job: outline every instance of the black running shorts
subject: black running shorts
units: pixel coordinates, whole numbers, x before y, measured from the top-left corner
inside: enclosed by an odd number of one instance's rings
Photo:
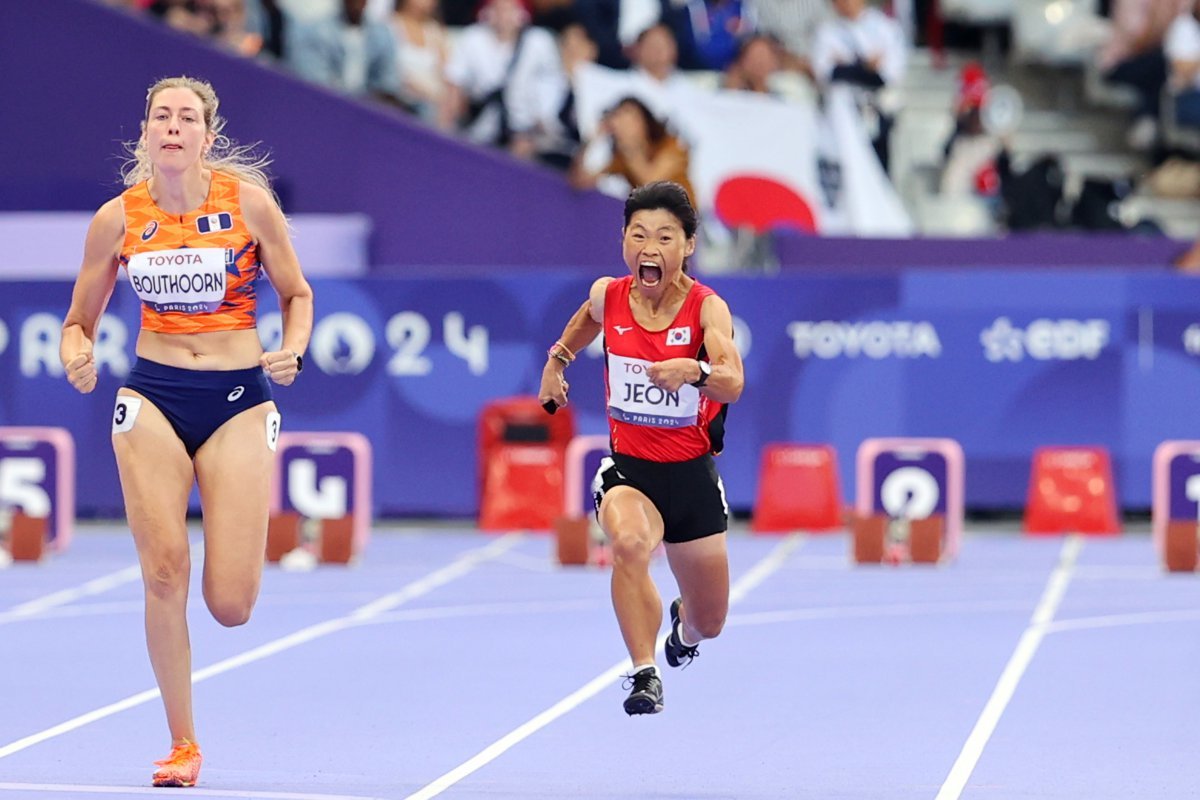
[[[683,462],[654,462],[616,453],[602,460],[592,485],[597,518],[603,497],[612,487],[624,485],[633,487],[649,498],[664,520],[664,540],[669,543],[686,542],[725,532],[728,526],[728,510],[723,485],[711,454]]]

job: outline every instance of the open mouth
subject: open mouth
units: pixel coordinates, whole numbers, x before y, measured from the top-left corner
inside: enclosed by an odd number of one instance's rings
[[[638,273],[639,281],[643,286],[652,287],[658,285],[662,278],[663,273],[661,267],[651,262],[644,262],[639,265]]]

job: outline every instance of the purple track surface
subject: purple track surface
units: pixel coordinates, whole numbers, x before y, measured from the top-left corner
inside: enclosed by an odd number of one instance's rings
[[[141,582],[130,537],[117,527],[83,529],[66,554],[0,571],[0,799],[164,795],[291,800],[569,798],[696,800],[779,798],[880,800],[1178,798],[1198,796],[1193,746],[1200,741],[1200,577],[1164,575],[1146,534],[1111,538],[1027,538],[1010,531],[968,531],[958,563],[941,567],[853,567],[846,536],[729,537],[735,600],[726,629],[686,670],[663,668],[666,708],[660,715],[629,719],[622,710],[622,643],[609,602],[606,570],[551,567],[552,541],[541,535],[496,536],[442,525],[377,530],[358,565],[289,573],[268,565],[255,614],[247,626],[225,630],[203,608],[196,557],[190,609],[197,729],[206,760],[197,789],[150,790],[151,761],[164,755],[170,741],[143,642]],[[653,568],[665,605],[677,593],[663,558]]]

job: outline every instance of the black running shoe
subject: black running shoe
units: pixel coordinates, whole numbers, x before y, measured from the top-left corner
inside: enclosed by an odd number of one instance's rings
[[[684,644],[682,638],[679,611],[681,604],[681,598],[676,598],[670,606],[671,630],[664,644],[664,652],[667,663],[673,667],[678,667],[685,662],[689,665],[692,660],[698,656],[698,645],[688,646]]]
[[[622,688],[631,689],[630,694],[624,702],[624,708],[627,714],[631,715],[654,714],[663,710],[663,696],[662,683],[653,667],[647,667],[631,675],[627,675]]]

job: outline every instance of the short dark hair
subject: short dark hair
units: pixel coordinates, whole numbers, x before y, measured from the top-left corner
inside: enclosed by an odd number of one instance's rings
[[[687,192],[682,185],[673,181],[656,181],[637,187],[630,192],[624,207],[624,224],[627,228],[633,215],[638,211],[660,209],[668,211],[675,216],[681,225],[687,238],[694,238],[698,227],[698,217]]]

